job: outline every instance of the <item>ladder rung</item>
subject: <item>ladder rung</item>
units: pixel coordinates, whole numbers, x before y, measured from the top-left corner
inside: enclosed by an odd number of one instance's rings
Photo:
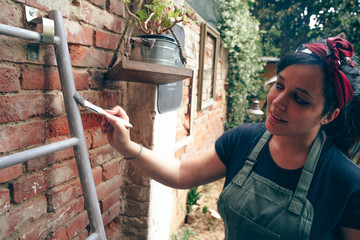
[[[36,158],[68,148],[76,146],[79,142],[79,138],[71,138],[69,139],[53,143],[39,147],[27,150],[17,153],[16,153],[3,157],[0,158],[0,169],[2,169],[21,163],[25,162],[32,159]]]
[[[43,37],[40,33],[24,29],[6,25],[4,24],[0,24],[0,34],[8,36],[32,41],[43,42]],[[56,43],[60,41],[59,38],[60,37],[55,36],[54,38],[54,42]]]

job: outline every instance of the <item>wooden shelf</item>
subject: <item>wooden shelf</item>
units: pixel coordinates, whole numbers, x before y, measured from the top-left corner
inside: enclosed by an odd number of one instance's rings
[[[115,81],[121,81],[138,82],[145,83],[160,84],[171,83],[183,80],[187,78],[192,78],[193,74],[193,70],[192,69],[177,67],[163,65],[150,63],[146,63],[138,61],[121,61],[115,66],[106,73],[105,74],[105,79]]]

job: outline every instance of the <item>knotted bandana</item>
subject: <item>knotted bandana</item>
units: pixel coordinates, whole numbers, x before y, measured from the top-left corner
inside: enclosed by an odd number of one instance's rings
[[[344,39],[336,37],[332,37],[327,39],[327,47],[322,44],[318,43],[305,44],[304,46],[310,50],[326,62],[328,70],[329,75],[332,81],[337,95],[338,106],[341,110],[353,97],[353,90],[349,81],[345,74],[339,70],[341,64],[340,60],[342,59],[348,64],[354,68],[354,64],[350,58],[353,54],[353,47],[350,42]]]

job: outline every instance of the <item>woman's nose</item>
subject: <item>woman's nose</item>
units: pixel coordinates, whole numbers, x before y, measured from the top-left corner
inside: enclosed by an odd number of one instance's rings
[[[281,93],[274,98],[273,103],[274,107],[275,107],[282,111],[286,111],[287,110],[288,102],[288,98],[284,92]]]

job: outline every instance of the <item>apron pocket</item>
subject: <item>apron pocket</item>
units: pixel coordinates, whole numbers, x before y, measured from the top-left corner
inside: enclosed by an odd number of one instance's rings
[[[269,230],[264,227],[257,224],[248,218],[244,216],[238,212],[230,206],[230,209],[228,217],[228,222],[232,222],[231,223],[228,230],[228,240],[236,240],[240,239],[249,240],[274,240],[281,239],[281,236]]]

